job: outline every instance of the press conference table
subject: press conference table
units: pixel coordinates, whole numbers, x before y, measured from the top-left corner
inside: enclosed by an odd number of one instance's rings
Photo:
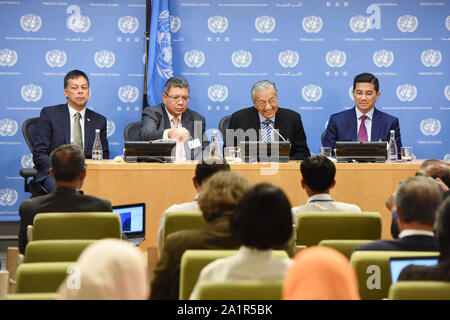
[[[197,162],[191,162],[179,164],[141,163],[128,163],[105,160],[101,162],[95,162],[87,159],[87,175],[83,188],[84,193],[108,199],[115,205],[146,202],[146,240],[139,246],[143,250],[156,246],[158,224],[163,211],[173,204],[178,203],[193,201],[196,193],[192,180]],[[382,239],[390,239],[391,213],[385,208],[385,201],[398,185],[401,180],[414,175],[420,165],[421,160],[407,163],[336,163],[336,187],[330,192],[334,200],[357,204],[364,211],[378,211],[382,216]],[[252,183],[270,182],[279,186],[284,190],[293,206],[305,204],[308,198],[301,185],[300,161],[295,161],[287,163],[256,163],[248,164],[244,163],[230,164],[232,170],[242,172]]]

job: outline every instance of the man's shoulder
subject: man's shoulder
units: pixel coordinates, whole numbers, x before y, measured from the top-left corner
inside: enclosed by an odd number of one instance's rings
[[[143,113],[150,114],[162,114],[163,111],[165,111],[165,108],[163,103],[160,103],[160,104],[153,106],[147,106],[143,109]]]
[[[278,108],[277,115],[282,115],[288,116],[290,117],[295,116],[297,117],[301,115],[297,112],[291,109],[283,108]]]
[[[41,111],[41,116],[42,114],[47,115],[54,115],[60,112],[68,111],[67,106],[67,104],[57,104],[59,105],[47,106],[42,108]]]
[[[238,110],[232,114],[232,118],[237,118],[241,117],[246,116],[255,112],[256,108],[254,107],[248,107],[246,108],[245,108]]]
[[[195,120],[199,120],[197,119],[203,120],[205,119],[204,116],[197,112],[189,108],[187,108],[184,113],[186,115],[192,116],[191,117]]]
[[[86,108],[86,117],[88,117],[100,119],[106,121],[106,117],[101,114],[94,111],[92,109]]]
[[[392,115],[382,111],[376,108],[374,108],[374,113],[373,117],[383,118],[384,119],[388,119],[394,121],[392,120],[397,120],[398,118]]]
[[[200,210],[197,201],[192,201],[194,202],[187,202],[179,204],[175,204],[170,207],[164,212],[168,213],[167,212],[188,211],[196,211]]]
[[[364,244],[361,245],[355,248],[354,251],[374,250],[393,251],[402,250],[399,245],[399,239],[395,239],[391,240],[375,240],[371,242]]]
[[[335,113],[330,116],[330,118],[341,118],[348,117],[354,113],[355,113],[355,109],[353,106],[353,108],[345,110]],[[356,114],[355,115],[356,117]]]

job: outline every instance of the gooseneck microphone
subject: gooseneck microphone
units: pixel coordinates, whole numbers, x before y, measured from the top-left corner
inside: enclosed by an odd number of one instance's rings
[[[273,123],[269,123],[268,125],[272,130],[273,128],[273,130],[278,136],[282,138],[282,140],[286,142],[287,141],[278,131],[272,124]]]

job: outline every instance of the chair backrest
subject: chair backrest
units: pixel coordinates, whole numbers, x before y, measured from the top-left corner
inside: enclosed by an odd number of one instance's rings
[[[24,121],[22,125],[22,133],[26,143],[30,151],[33,152],[33,139],[35,136],[35,132],[39,118],[40,117],[33,117],[35,118],[30,118]]]
[[[59,285],[61,284],[68,274],[70,266],[74,265],[74,262],[42,262],[40,263],[23,263],[19,265],[16,274],[16,293],[34,293],[57,292]]]
[[[190,296],[202,269],[207,265],[217,259],[227,257],[237,253],[239,250],[186,250],[183,254],[180,266],[180,277],[179,300],[187,300]],[[273,250],[274,256],[284,259],[290,258],[285,250]]]
[[[205,281],[200,284],[197,298],[200,300],[280,300],[282,291],[282,281],[237,281],[219,282]]]
[[[164,230],[163,241],[165,247],[165,242],[168,235],[175,232],[182,230],[187,229],[197,228],[206,225],[206,221],[204,220],[201,211],[178,211],[174,212],[167,212],[164,223]]]
[[[381,225],[382,221],[381,216],[378,212],[364,212],[360,213],[354,212],[300,212],[297,217],[297,245],[308,246],[317,245],[321,240],[330,239],[364,239],[373,240],[381,238]]]
[[[356,270],[358,280],[360,297],[364,300],[380,300],[388,297],[388,292],[391,285],[391,281],[389,261],[391,257],[405,257],[409,256],[413,257],[424,256],[439,256],[439,252],[415,251],[355,251],[351,256],[350,261]]]
[[[324,138],[326,133],[326,129],[322,132],[321,137],[321,141],[323,147]]]
[[[450,300],[450,282],[444,281],[399,281],[389,287],[389,299],[394,300]]]
[[[141,124],[140,120],[139,122],[134,122],[127,125],[124,130],[124,137],[125,141],[140,141],[139,133],[139,129]]]
[[[223,117],[219,122],[219,129],[221,133],[223,141],[226,141],[226,129],[230,128],[229,127],[230,119],[231,119],[231,115],[230,115]]]
[[[98,240],[78,240],[66,239],[64,240],[44,240],[32,241],[27,244],[24,259],[24,263],[45,262],[65,262],[76,261],[84,249]]]
[[[119,215],[111,212],[63,212],[61,213],[41,213],[36,215],[34,219],[33,234],[33,241],[38,240],[76,239],[86,239],[121,238],[121,221]]]
[[[330,240],[323,240],[319,242],[319,246],[326,246],[334,249],[340,252],[344,255],[349,259],[354,249],[358,246],[367,243],[374,241],[372,240],[338,240],[332,239]]]
[[[42,293],[26,293],[8,294],[1,299],[3,300],[57,300],[58,296],[59,295],[55,292],[46,292]]]

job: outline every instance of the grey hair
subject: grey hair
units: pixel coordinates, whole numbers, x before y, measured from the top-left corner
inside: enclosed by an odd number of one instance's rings
[[[277,92],[277,90],[274,83],[270,81],[266,80],[263,80],[256,82],[253,86],[251,90],[251,97],[253,102],[255,98],[255,92],[258,91],[265,91],[271,89],[273,89],[274,90],[276,95],[278,95]]]
[[[168,93],[172,87],[183,88],[187,88],[189,92],[189,83],[184,78],[178,77],[171,77],[166,82],[164,90],[165,94],[169,94]]]

